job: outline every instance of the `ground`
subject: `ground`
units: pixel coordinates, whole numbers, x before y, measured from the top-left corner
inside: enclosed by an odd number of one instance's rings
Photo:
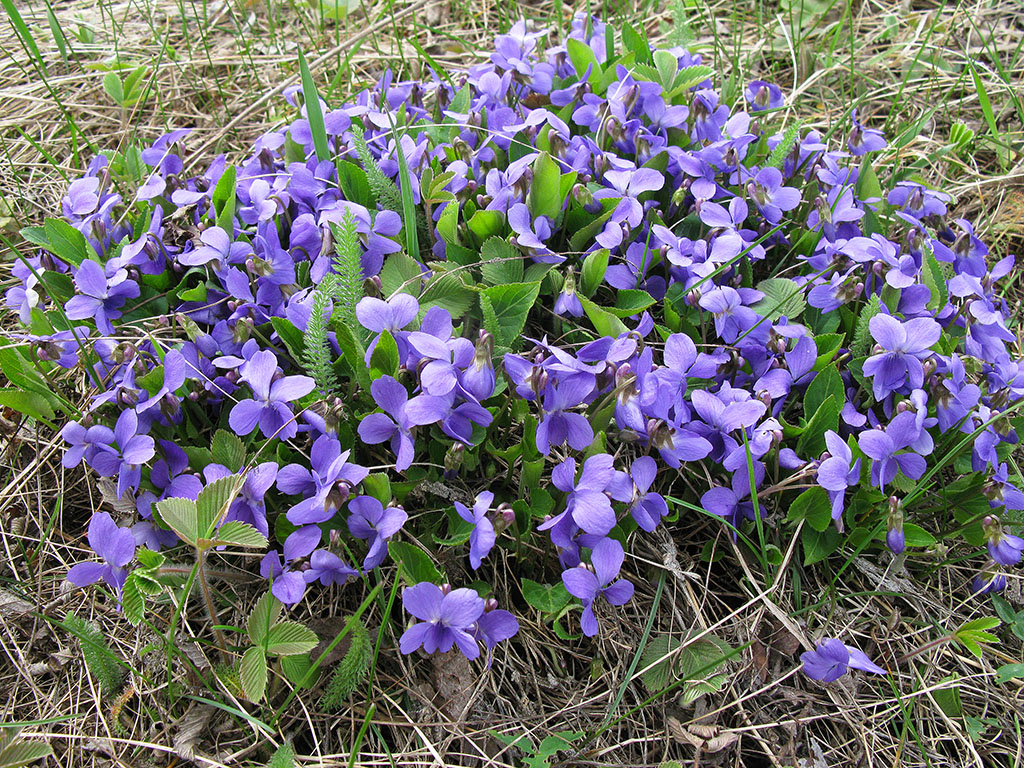
[[[760,766],[1021,765],[1020,679],[997,685],[993,670],[1021,658],[1020,640],[1006,630],[981,659],[950,643],[937,643],[900,665],[891,691],[858,677],[822,686],[799,674],[798,655],[828,626],[846,628],[872,658],[889,667],[971,619],[993,614],[991,603],[971,598],[967,586],[981,559],[974,551],[940,546],[908,568],[885,555],[857,556],[804,567],[789,549],[773,573],[763,573],[716,528],[684,517],[630,565],[642,585],[615,632],[592,644],[562,641],[536,611],[523,610],[521,635],[486,670],[456,657],[399,657],[387,632],[370,700],[354,700],[337,715],[316,710],[317,695],[299,696],[272,728],[269,714],[221,690],[205,691],[187,669],[162,667],[164,657],[146,651],[155,634],[133,630],[114,609],[63,582],[68,566],[85,554],[84,526],[94,509],[116,510],[93,477],[60,467],[61,441],[52,430],[4,414],[0,498],[0,643],[9,662],[0,668],[2,721],[28,723],[23,735],[46,734],[59,765],[263,765],[277,744],[291,740],[304,765],[520,765],[526,741],[511,749],[494,733],[537,743],[555,733],[585,732],[550,759],[550,765],[658,765],[662,762]],[[557,25],[584,9],[643,25],[654,41],[668,32],[674,16],[668,7],[623,2],[555,7],[551,3],[433,2],[356,4],[346,19],[333,21],[326,7],[294,2],[72,2],[28,7],[4,1],[8,19],[0,24],[0,225],[6,265],[25,247],[17,231],[55,213],[67,185],[97,151],[145,144],[171,128],[193,127],[190,145],[199,166],[219,151],[237,158],[265,130],[294,118],[280,93],[298,80],[296,53],[301,48],[328,103],[339,104],[390,67],[401,77],[419,76],[426,66],[456,69],[485,56],[493,37],[519,17]],[[892,146],[878,175],[914,174],[955,197],[954,214],[969,218],[995,254],[1024,253],[1024,11],[1014,2],[828,2],[824,0],[686,0],[682,5],[694,48],[713,64],[727,94],[758,77],[781,85],[795,120],[825,132],[855,104],[866,126],[885,129]],[[737,650],[720,685],[704,695],[688,686],[657,696],[646,687],[637,639],[656,635],[714,638]],[[93,621],[126,667],[116,689],[102,690],[77,638],[63,626],[68,611]],[[216,584],[227,624],[240,625],[260,586],[229,579]],[[331,637],[355,606],[324,592],[310,608],[322,636]],[[185,623],[180,639],[200,672],[211,663]],[[1022,608],[1020,577],[1011,580],[1004,597],[1016,611]],[[68,378],[66,392],[85,398],[78,378]],[[1020,301],[1020,280],[1012,281],[1009,299]],[[375,605],[366,622],[376,634]]]

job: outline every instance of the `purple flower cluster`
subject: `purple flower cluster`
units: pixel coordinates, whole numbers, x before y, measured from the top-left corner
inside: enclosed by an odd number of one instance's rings
[[[233,166],[220,156],[199,177],[185,174],[185,131],[174,131],[141,154],[151,172],[137,195],[119,194],[121,159],[97,158],[63,198],[63,223],[76,233],[17,264],[6,302],[33,331],[18,343],[40,367],[82,365],[96,391],[84,416],[64,426],[67,468],[85,463],[137,502],[136,542],[155,549],[177,543],[152,510],[161,499],[196,496],[213,481],[240,472],[245,479],[227,515],[277,540],[259,568],[283,603],[298,603],[310,583],[344,584],[360,574],[342,558],[361,557],[363,573],[386,563],[389,542],[428,514],[380,492],[389,474],[407,482],[460,477],[483,490],[473,505],[455,504],[454,523],[469,527],[468,566],[489,569],[504,537],[546,532],[557,552],[562,584],[581,603],[583,633],[596,634],[601,603],[625,605],[634,586],[620,575],[631,535],[671,520],[667,484],[682,471],[705,486],[687,502],[720,519],[737,539],[751,523],[771,526],[801,492],[827,498],[832,522],[882,531],[894,553],[911,544],[903,529],[936,465],[948,461],[951,435],[968,446],[966,478],[988,497],[990,509],[968,521],[989,544],[988,589],[1021,557],[1020,540],[999,522],[1003,509],[1024,509],[1024,498],[1005,461],[1018,440],[1013,418],[1024,393],[1024,375],[999,284],[1013,271],[1013,256],[994,262],[969,222],[948,220],[948,196],[915,182],[900,182],[879,198],[864,198],[860,181],[886,139],[854,113],[842,150],[830,148],[818,132],[783,133],[773,114],[785,101],[777,86],[755,79],[735,106],[723,103],[709,81],[678,88],[668,76],[700,64],[700,57],[682,49],[631,52],[619,61],[609,52],[603,22],[578,17],[565,44],[545,49],[546,32],[520,22],[498,40],[489,60],[452,79],[398,82],[390,74],[323,118],[330,158],[317,157],[313,129],[302,110],[290,125],[260,137],[251,155]],[[515,633],[514,619],[470,591],[422,583],[408,589],[403,602],[419,622],[402,635],[402,651],[459,649],[470,658]],[[344,277],[335,254],[336,225],[355,226],[360,270],[349,307],[331,293],[322,323],[310,321],[333,282]],[[74,572],[76,584],[101,578],[116,587],[133,552],[94,541],[103,562]],[[320,341],[346,396],[323,397],[305,365]],[[526,465],[544,470],[521,491],[483,473],[495,457],[526,477]],[[826,677],[859,659],[832,643],[808,664]],[[555,499],[544,520],[508,507],[524,491]],[[418,219],[407,222],[379,189],[381,177],[412,198]],[[234,460],[214,436],[223,431],[247,454]],[[160,313],[160,333],[141,325]]]

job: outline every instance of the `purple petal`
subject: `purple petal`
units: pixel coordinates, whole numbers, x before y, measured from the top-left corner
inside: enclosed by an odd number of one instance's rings
[[[442,607],[442,593],[439,587],[429,582],[422,582],[403,590],[403,605],[406,611],[417,618],[427,621],[435,621],[440,619]]]

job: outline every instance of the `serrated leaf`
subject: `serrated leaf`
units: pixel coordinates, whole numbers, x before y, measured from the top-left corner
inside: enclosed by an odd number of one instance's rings
[[[277,623],[284,606],[268,591],[262,595],[253,608],[247,621],[247,633],[253,644],[262,646],[272,626]]]
[[[434,306],[439,306],[448,311],[452,318],[453,322],[457,323],[466,313],[473,304],[474,296],[474,291],[466,287],[458,276],[454,274],[443,273],[437,274],[426,284],[420,297],[421,317],[429,309]]]
[[[304,349],[305,347],[302,332],[293,324],[285,318],[281,317],[272,317],[271,320],[272,325],[277,334],[284,343],[292,357],[293,361],[297,363],[304,359]]]
[[[196,502],[186,498],[179,498],[175,497],[156,502],[155,507],[162,521],[184,541],[194,547],[199,537],[198,530],[198,514]]]
[[[949,301],[949,290],[945,272],[930,248],[924,248],[921,276],[924,285],[928,287],[930,294],[926,307],[935,312],[941,311]]]
[[[715,73],[712,67],[704,65],[693,65],[679,70],[676,74],[671,87],[665,97],[669,102],[684,91],[688,90],[698,85],[709,78]]]
[[[682,701],[684,705],[691,703],[705,693],[711,693],[721,689],[727,681],[727,675],[714,673],[727,663],[727,656],[732,650],[730,646],[715,636],[710,635],[695,641],[687,642],[666,635],[653,638],[645,649],[640,662],[642,668],[651,667],[643,675],[644,684],[652,693],[661,691],[677,680],[685,680],[682,689]]]
[[[245,464],[246,452],[244,445],[239,437],[233,433],[226,430],[219,430],[215,433],[211,448],[213,462],[225,466],[233,473],[238,473]]]
[[[481,304],[485,299],[490,306],[490,318],[484,317],[490,322],[490,326],[485,325],[486,330],[494,336],[499,346],[511,347],[521,334],[525,325],[528,315],[538,297],[540,288],[540,283],[514,283],[503,285],[498,285],[486,288],[481,294]]]
[[[620,318],[626,318],[636,315],[650,307],[655,303],[655,299],[642,289],[623,289],[618,291],[615,307],[602,307],[609,313]]]
[[[784,316],[791,320],[799,316],[806,306],[804,288],[791,280],[783,278],[770,278],[758,284],[757,289],[766,295],[763,299],[751,307],[754,311],[773,322]]]
[[[228,545],[260,549],[265,548],[268,544],[267,538],[250,524],[239,521],[229,521],[220,526],[217,530],[215,536],[215,546]]]
[[[0,753],[0,768],[19,768],[53,754],[52,748],[45,742],[33,740],[19,740],[5,746]]]
[[[389,552],[394,562],[402,564],[402,575],[410,585],[422,582],[440,583],[444,580],[441,574],[425,552],[411,543],[396,541],[390,541],[388,547]]]
[[[392,500],[393,496],[389,476],[385,473],[370,473],[362,480],[362,492],[378,500],[383,506],[387,506]]]
[[[285,621],[274,625],[270,630],[266,639],[266,652],[272,655],[287,656],[308,653],[320,642],[315,632],[295,621]]]
[[[485,241],[481,249],[481,273],[483,280],[491,285],[502,285],[522,282],[524,273],[524,258],[522,254],[503,238],[493,237]]]
[[[254,646],[247,650],[240,661],[239,670],[239,678],[242,689],[248,701],[257,702],[262,700],[265,693],[268,675],[267,660],[262,647]]]
[[[521,582],[524,598],[528,604],[545,614],[556,614],[569,603],[571,597],[561,581],[551,585],[545,585],[524,577]]]
[[[197,527],[198,537],[207,538],[224,518],[229,510],[230,504],[237,494],[245,480],[239,475],[230,475],[214,481],[208,485],[200,492],[196,501],[197,517]]]
[[[414,296],[419,296],[423,271],[419,263],[406,254],[401,252],[390,255],[385,261],[380,273],[382,291],[385,296],[390,296],[397,292],[404,292]]]
[[[295,754],[291,745],[287,743],[283,743],[275,752],[271,759],[267,764],[267,768],[295,768]]]
[[[144,612],[144,598],[143,593],[138,584],[138,573],[133,573],[128,576],[125,582],[122,592],[122,610],[125,616],[133,626],[137,626],[141,622]],[[4,764],[0,762],[0,768]]]

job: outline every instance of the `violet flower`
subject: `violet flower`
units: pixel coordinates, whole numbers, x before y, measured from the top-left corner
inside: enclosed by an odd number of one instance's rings
[[[927,463],[923,457],[911,451],[901,452],[915,442],[918,436],[915,414],[910,412],[902,412],[895,417],[884,430],[878,429],[868,429],[858,434],[858,443],[863,453],[873,460],[871,471],[871,482],[882,490],[895,479],[897,472],[902,471],[908,478],[919,479],[927,469]]]
[[[624,560],[624,551],[622,545],[614,539],[604,538],[594,545],[591,555],[592,571],[581,564],[562,573],[562,580],[568,592],[581,600],[583,607],[581,626],[583,633],[589,637],[596,635],[599,629],[598,621],[594,613],[593,604],[598,597],[602,596],[612,605],[619,606],[629,601],[634,592],[634,585],[624,578],[613,582],[619,574]]]
[[[254,397],[242,400],[235,404],[229,415],[229,425],[238,435],[248,435],[258,426],[265,437],[276,437],[282,440],[289,440],[297,434],[298,428],[289,404],[312,392],[316,385],[313,379],[307,376],[284,376],[276,379],[278,371],[277,358],[271,350],[260,350],[240,367],[241,379],[250,386]]]
[[[107,512],[99,512],[94,514],[90,520],[87,535],[89,545],[104,562],[79,562],[69,570],[66,579],[77,587],[84,587],[102,579],[110,587],[115,591],[119,606],[128,574],[125,567],[134,557],[136,545],[131,529],[118,527]]]
[[[127,271],[120,268],[108,279],[100,265],[89,259],[81,261],[74,277],[74,284],[79,294],[71,298],[64,307],[69,319],[91,319],[95,321],[97,329],[107,334],[114,334],[114,329],[111,321],[122,316],[121,310],[128,298],[137,298],[140,294],[140,287],[137,283],[129,279]]]
[[[115,446],[106,444],[94,444],[95,452],[92,456],[90,462],[93,467],[101,476],[110,477],[117,476],[117,497],[122,498],[126,491],[137,489],[141,480],[141,466],[155,455],[155,443],[153,438],[145,434],[138,434],[139,424],[138,414],[131,410],[124,410],[118,418],[113,431]]]
[[[303,577],[307,584],[318,581],[324,586],[335,584],[341,586],[358,577],[358,572],[350,566],[345,563],[336,555],[328,550],[317,549],[310,556],[309,563],[310,567],[302,573]]]
[[[825,433],[825,440],[830,456],[819,464],[817,472],[818,484],[826,490],[832,504],[832,517],[841,532],[842,529],[842,515],[846,490],[857,485],[860,478],[861,459],[853,460],[852,452],[847,444],[838,434],[828,429]]]
[[[363,571],[371,571],[382,563],[387,554],[387,541],[399,531],[409,517],[401,506],[384,507],[379,500],[370,496],[361,496],[350,501],[348,507],[351,513],[347,522],[349,530],[353,536],[368,541],[368,551],[363,563]]]
[[[487,516],[494,499],[494,494],[488,490],[477,495],[472,511],[458,501],[454,502],[455,510],[462,519],[474,526],[470,538],[470,564],[473,569],[477,570],[496,542],[496,533],[492,522]]]
[[[869,357],[864,363],[863,369],[864,375],[872,377],[872,385],[875,398],[881,400],[889,393],[908,385],[912,389],[922,388],[924,381],[924,370],[922,362],[931,356],[930,347],[937,343],[941,335],[942,328],[934,319],[927,317],[915,318],[902,323],[897,319],[887,314],[877,314],[869,320],[869,328],[872,336],[881,348],[880,352]]]
[[[421,582],[403,591],[403,605],[406,611],[421,620],[407,629],[400,638],[400,649],[403,654],[410,654],[422,646],[426,653],[447,652],[455,645],[469,660],[476,659],[480,654],[480,648],[473,634],[474,625],[484,612],[484,601],[473,589],[461,588],[445,592],[440,587],[428,582]]]
[[[657,472],[657,464],[654,459],[648,456],[643,456],[636,459],[631,466],[629,473],[617,471],[608,489],[614,499],[628,504],[628,511],[641,529],[649,532],[654,530],[661,518],[668,514],[668,507],[664,498],[659,493],[648,491],[654,482]]]
[[[804,672],[813,679],[825,682],[832,682],[846,674],[849,669],[856,669],[877,674],[888,674],[885,670],[872,662],[863,652],[836,639],[824,637],[818,644],[815,650],[801,654]]]
[[[322,435],[312,444],[310,468],[300,464],[291,464],[281,468],[277,475],[277,488],[287,495],[301,495],[305,498],[286,512],[288,520],[296,525],[326,522],[331,519],[348,497],[350,491],[366,477],[370,470],[348,462],[350,450],[342,451],[339,441],[331,435]]]

